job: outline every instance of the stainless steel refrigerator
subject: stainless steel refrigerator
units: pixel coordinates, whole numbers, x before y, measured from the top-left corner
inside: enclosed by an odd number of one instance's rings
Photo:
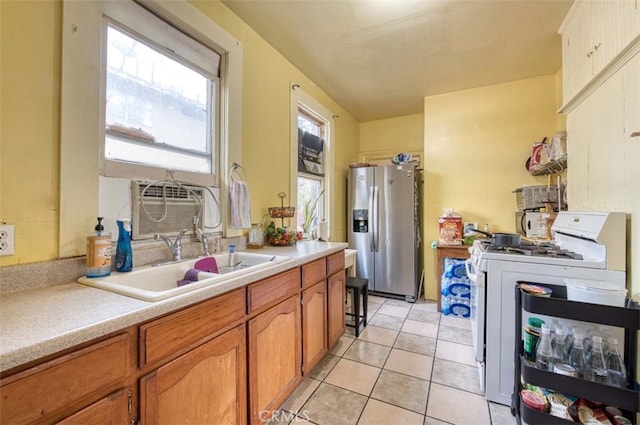
[[[407,301],[415,301],[417,290],[419,232],[418,219],[418,198],[416,174],[416,162],[408,164],[354,168],[348,171],[348,239],[349,247],[357,250],[356,259],[357,276],[368,279],[369,291],[404,296]]]

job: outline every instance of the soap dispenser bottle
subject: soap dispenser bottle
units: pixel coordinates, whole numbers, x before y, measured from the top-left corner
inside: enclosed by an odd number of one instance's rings
[[[102,223],[103,217],[97,217],[98,222],[94,229],[96,232],[87,237],[86,260],[86,272],[88,278],[108,276],[111,272],[111,256],[112,252],[111,237],[111,233],[105,232]]]
[[[117,222],[119,233],[116,251],[116,271],[121,272],[128,272],[132,270],[133,261],[132,260],[131,233],[131,225],[129,219],[119,219]]]

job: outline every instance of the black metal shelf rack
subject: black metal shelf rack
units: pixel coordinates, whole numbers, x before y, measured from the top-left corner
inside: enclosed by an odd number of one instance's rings
[[[616,307],[566,300],[566,286],[539,284],[553,290],[553,297],[548,298],[531,295],[523,291],[516,285],[515,290],[516,312],[515,334],[519,349],[515,352],[515,366],[514,389],[512,400],[512,410],[519,425],[523,420],[528,424],[569,424],[573,422],[530,408],[523,403],[520,396],[521,375],[525,382],[564,393],[618,407],[635,424],[635,412],[640,412],[640,387],[637,382],[633,382],[637,365],[637,343],[640,326],[640,310],[637,305],[633,307]],[[621,388],[545,371],[533,367],[523,357],[522,330],[522,310],[532,313],[624,328],[625,337],[624,344],[624,359],[628,374],[628,388]],[[520,283],[537,284],[533,282],[518,282]]]

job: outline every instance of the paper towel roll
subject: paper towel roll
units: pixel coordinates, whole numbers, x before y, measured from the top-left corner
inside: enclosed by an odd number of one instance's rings
[[[324,241],[328,241],[329,239],[329,230],[328,223],[326,220],[322,220],[321,222],[320,220],[318,227],[318,231],[319,235],[318,236],[319,240]]]

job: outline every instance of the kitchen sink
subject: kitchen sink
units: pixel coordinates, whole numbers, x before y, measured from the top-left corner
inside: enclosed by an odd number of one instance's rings
[[[83,284],[145,301],[158,301],[211,285],[220,284],[238,276],[271,267],[277,264],[288,261],[290,257],[269,255],[246,252],[235,252],[235,264],[229,265],[229,253],[223,253],[211,256],[215,259],[218,266],[218,273],[202,272],[197,273],[198,280],[179,286],[179,282],[183,280],[188,271],[193,269],[196,262],[207,257],[202,257],[194,259],[178,261],[158,266],[147,266],[136,268],[131,272],[123,273],[114,272],[109,276],[94,278],[81,277],[78,282]]]

